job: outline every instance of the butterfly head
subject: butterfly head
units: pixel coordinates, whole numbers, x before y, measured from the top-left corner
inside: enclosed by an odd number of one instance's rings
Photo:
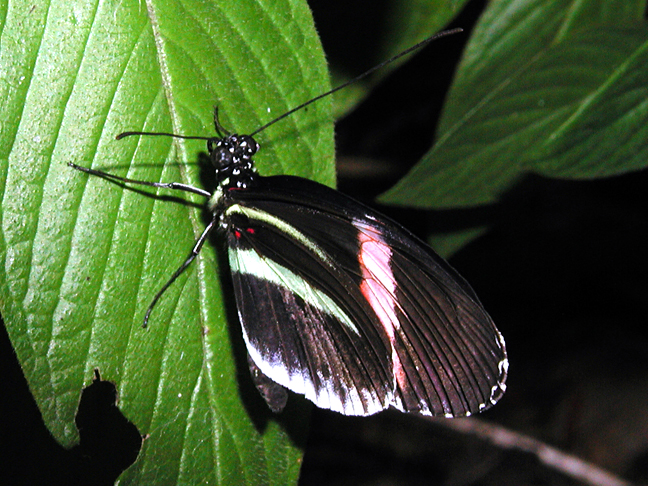
[[[253,180],[256,173],[256,169],[252,157],[256,154],[259,149],[259,145],[252,136],[232,134],[224,137],[215,137],[208,140],[208,149],[211,161],[217,172],[217,178],[220,185],[229,187],[244,188]]]

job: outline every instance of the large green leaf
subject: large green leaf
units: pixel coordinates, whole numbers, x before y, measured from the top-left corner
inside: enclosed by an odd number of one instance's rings
[[[587,0],[575,3],[569,0],[513,0],[491,2],[472,35],[446,105],[435,144],[425,157],[393,188],[382,197],[385,202],[423,207],[448,207],[493,202],[528,171],[556,177],[587,178],[606,176],[646,167],[648,159],[648,27],[643,17],[647,3],[642,0]]]
[[[258,396],[245,394],[251,387],[240,351],[233,354],[231,343],[241,343],[235,312],[224,305],[220,287],[229,277],[219,266],[218,253],[209,245],[161,299],[145,331],[141,326],[143,314],[154,294],[186,256],[206,223],[200,198],[179,193],[177,199],[155,197],[156,191],[126,188],[70,169],[68,161],[139,179],[173,181],[205,186],[198,162],[205,143],[157,137],[114,139],[123,130],[169,131],[194,135],[213,135],[212,109],[218,103],[224,127],[246,133],[328,88],[326,65],[307,6],[303,0],[187,1],[163,0],[87,1],[54,0],[2,2],[0,58],[0,192],[2,203],[0,248],[0,309],[31,389],[50,431],[66,447],[76,442],[74,416],[82,387],[91,381],[93,367],[118,387],[122,412],[148,437],[138,460],[123,477],[124,484],[288,484],[296,481],[301,453],[294,442],[304,430],[296,425],[294,438],[267,413]],[[269,128],[257,137],[263,148],[257,158],[261,173],[289,172],[333,184],[333,138],[327,99]],[[307,406],[282,420],[300,422],[308,411]],[[255,410],[255,423],[249,416],[250,407]]]

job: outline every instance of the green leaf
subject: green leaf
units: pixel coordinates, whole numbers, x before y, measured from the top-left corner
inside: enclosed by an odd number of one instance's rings
[[[186,257],[207,222],[200,197],[149,190],[128,188],[69,169],[68,161],[147,181],[177,181],[209,189],[198,164],[205,142],[176,140],[164,137],[131,137],[117,142],[114,135],[129,129],[209,136],[213,134],[213,106],[218,104],[223,126],[232,131],[249,132],[292,107],[329,89],[326,66],[306,2],[300,0],[194,1],[97,1],[3,2],[0,53],[0,191],[2,203],[0,248],[0,308],[26,377],[49,430],[66,447],[77,441],[74,416],[82,388],[91,381],[94,367],[120,390],[120,409],[148,437],[138,460],[122,477],[122,484],[295,484],[301,456],[299,445],[309,407],[299,407],[279,426],[251,386],[232,298],[220,285],[229,286],[229,274],[220,254],[210,244],[160,300],[145,331],[141,326],[144,312],[154,295]],[[263,131],[257,138],[262,147],[257,159],[261,174],[288,172],[330,184],[334,183],[333,140],[329,101],[324,100]]]
[[[648,156],[648,31],[643,15],[646,9],[646,1],[610,0],[566,1],[515,0],[491,3],[475,28],[447,102],[435,144],[425,157],[394,187],[381,197],[384,202],[422,207],[451,207],[481,204],[495,201],[526,173],[534,172],[554,177],[587,178],[608,176],[646,167]]]

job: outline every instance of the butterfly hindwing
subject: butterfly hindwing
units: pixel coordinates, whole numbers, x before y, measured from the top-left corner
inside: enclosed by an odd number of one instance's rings
[[[399,409],[433,415],[467,415],[490,407],[502,394],[507,364],[502,338],[468,284],[427,246],[402,227],[336,191],[305,179],[282,176],[260,178],[255,187],[230,193],[231,201],[223,216],[228,225],[228,245],[239,312],[249,353],[262,372],[278,383],[309,398],[320,407],[355,415],[369,415],[392,405]]]
[[[272,412],[279,413],[284,409],[288,399],[288,394],[287,389],[273,381],[262,372],[248,353],[247,358],[248,365],[251,377],[257,389],[268,405]]]

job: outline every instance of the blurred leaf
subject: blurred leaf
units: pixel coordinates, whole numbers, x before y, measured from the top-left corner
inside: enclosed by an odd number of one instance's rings
[[[121,411],[144,433],[150,434],[136,463],[122,477],[123,484],[289,484],[297,481],[301,453],[295,442],[303,438],[308,406],[281,418],[288,427],[280,426],[253,389],[241,351],[241,335],[229,294],[224,302],[220,284],[230,285],[228,271],[219,269],[217,254],[210,244],[162,298],[146,330],[140,328],[144,312],[156,292],[187,255],[206,223],[201,198],[158,191],[127,188],[71,170],[66,162],[96,167],[136,179],[178,181],[204,188],[207,177],[198,164],[205,143],[157,137],[114,139],[123,130],[161,131],[197,135],[213,135],[213,105],[219,105],[223,127],[249,133],[282,112],[328,89],[326,66],[307,5],[301,0],[250,0],[245,2],[152,0],[147,1],[100,1],[4,2],[0,54],[0,178],[2,233],[0,239],[0,309],[31,389],[51,433],[66,447],[77,441],[74,416],[82,388],[90,382],[94,368],[119,387]],[[325,100],[269,128],[256,137],[263,147],[257,158],[262,174],[289,172],[331,184],[334,177],[330,103]]]
[[[446,0],[442,1],[420,0],[394,0],[390,4],[386,18],[388,32],[385,37],[384,50],[381,54],[382,59],[390,57],[404,50],[418,42],[447,27],[465,6],[469,2],[465,0]]]
[[[425,157],[395,186],[381,197],[383,202],[422,207],[449,207],[482,204],[496,200],[528,171],[556,177],[584,178],[601,177],[644,168],[648,159],[648,27],[643,17],[646,7],[645,0],[589,0],[575,4],[569,1],[514,0],[490,3],[474,31],[447,102],[435,144]]]
[[[429,236],[427,243],[441,256],[447,259],[449,258],[467,244],[486,233],[489,227],[485,226],[477,226],[464,230],[458,230],[453,232],[433,234]]]
[[[365,64],[359,68],[354,64],[351,69],[336,62],[335,52],[330,55],[333,85],[337,86],[360,74],[364,71],[405,50],[445,28],[461,11],[468,0],[393,0],[383,8],[384,16],[383,25],[370,25],[371,30],[379,30],[380,35],[370,34],[376,37],[377,42],[372,45],[372,53],[365,52]],[[336,118],[343,116],[357,106],[378,83],[409,58],[405,57],[377,71],[368,78],[349,87],[335,94],[334,111]],[[339,43],[347,50],[349,45],[355,45],[353,38],[343,38],[344,33],[348,36],[356,35],[367,36],[366,32],[362,31],[343,33],[336,29],[335,34]]]

